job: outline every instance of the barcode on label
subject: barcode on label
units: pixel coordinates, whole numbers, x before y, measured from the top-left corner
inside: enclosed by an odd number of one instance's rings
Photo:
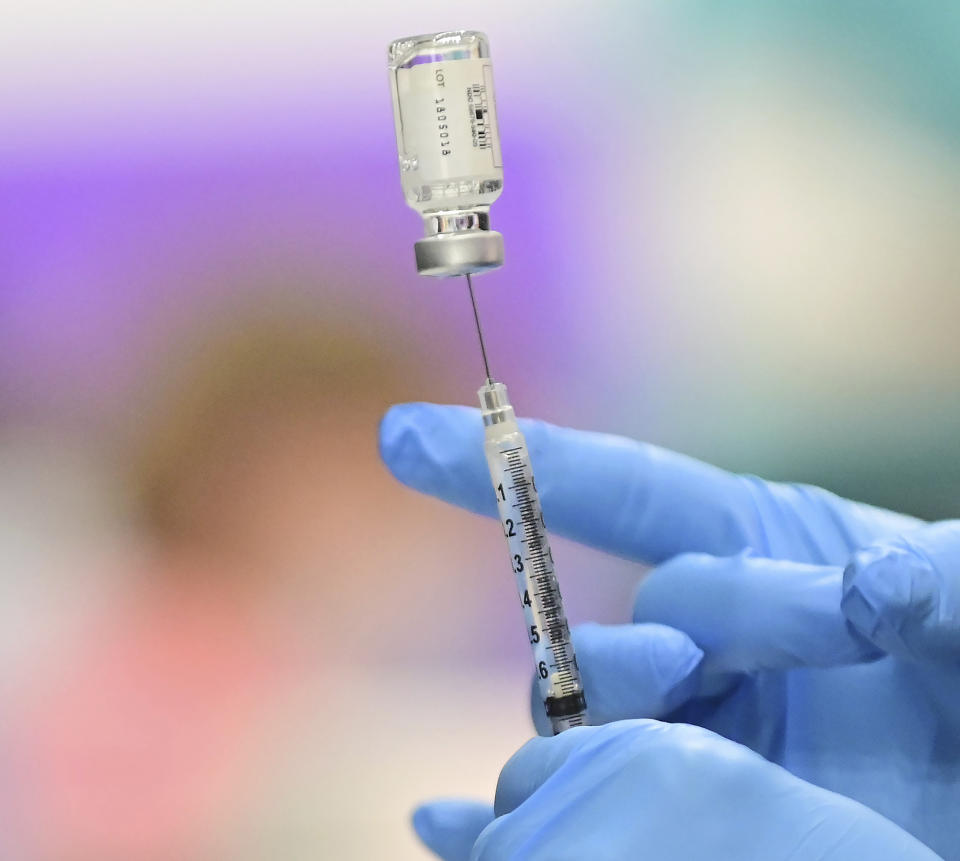
[[[481,149],[486,149],[490,147],[490,139],[487,101],[486,96],[486,88],[479,84],[474,84],[467,90],[467,99],[470,110],[473,142],[475,147]]]

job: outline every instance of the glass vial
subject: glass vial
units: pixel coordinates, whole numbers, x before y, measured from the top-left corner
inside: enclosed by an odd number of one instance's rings
[[[421,275],[450,276],[485,271],[503,264],[503,236],[489,229],[489,207],[500,195],[503,180],[502,161],[493,90],[492,67],[487,36],[476,31],[456,30],[395,40],[387,50],[402,187],[408,204],[424,218],[425,237],[415,244],[417,267]]]

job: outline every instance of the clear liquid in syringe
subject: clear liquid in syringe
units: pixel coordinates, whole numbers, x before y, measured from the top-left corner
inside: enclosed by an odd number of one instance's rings
[[[587,722],[584,692],[554,568],[554,563],[528,450],[503,384],[489,380],[478,392],[485,428],[485,451],[522,608],[533,653],[538,688],[555,734]]]

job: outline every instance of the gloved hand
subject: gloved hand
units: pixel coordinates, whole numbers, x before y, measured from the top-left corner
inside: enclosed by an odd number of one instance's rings
[[[548,527],[557,533],[628,558],[660,565],[642,581],[635,600],[632,626],[583,626],[573,633],[592,722],[651,716],[700,725],[746,745],[805,780],[860,801],[906,829],[949,860],[960,856],[960,522],[932,524],[848,501],[813,487],[769,483],[728,473],[662,449],[620,438],[565,429],[534,421],[520,421],[529,446]],[[389,410],[381,425],[380,450],[391,471],[406,484],[479,513],[496,514],[482,448],[482,425],[477,410],[412,403]]]
[[[935,861],[936,855],[904,831],[861,804],[805,782],[740,745],[694,726],[637,720],[569,730],[558,737],[532,739],[512,757],[501,773],[494,808],[469,802],[442,802],[419,809],[413,820],[422,840],[445,861],[575,861],[617,861],[640,858],[661,861],[788,861]]]

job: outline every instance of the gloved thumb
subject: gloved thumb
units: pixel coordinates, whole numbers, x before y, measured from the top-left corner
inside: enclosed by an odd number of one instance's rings
[[[468,861],[472,849],[480,833],[494,818],[493,805],[471,801],[450,799],[434,801],[422,805],[415,810],[412,819],[414,829],[421,841],[443,861]]]
[[[475,861],[528,858],[548,859],[655,858],[670,861],[693,859],[816,859],[890,861],[935,861],[938,856],[906,832],[862,804],[806,782],[745,747],[699,727],[643,720],[569,729],[557,737],[532,739],[511,758],[501,772],[494,805],[498,816],[478,837],[471,858]]]
[[[885,651],[903,657],[926,659],[954,659],[960,655],[960,520],[937,523],[887,542],[872,546],[855,554],[843,573],[843,596],[841,606],[846,619],[855,630]]]

